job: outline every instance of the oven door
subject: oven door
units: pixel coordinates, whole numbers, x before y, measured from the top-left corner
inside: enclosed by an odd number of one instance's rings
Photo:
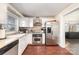
[[[35,45],[42,44],[42,42],[41,38],[38,38],[34,37],[33,40],[32,44],[33,43]]]
[[[32,44],[36,45],[41,44],[42,44],[42,34],[33,34],[32,37]]]

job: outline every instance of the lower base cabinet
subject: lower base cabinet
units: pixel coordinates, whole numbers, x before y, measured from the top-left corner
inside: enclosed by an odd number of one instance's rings
[[[22,55],[22,54],[27,46],[28,44],[32,44],[32,34],[28,34],[24,36],[19,39],[18,51],[18,55]]]

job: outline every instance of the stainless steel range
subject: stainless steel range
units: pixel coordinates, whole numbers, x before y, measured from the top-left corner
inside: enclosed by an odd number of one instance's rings
[[[32,33],[33,31],[32,38],[32,44],[36,45],[41,44],[42,44],[42,35],[41,31],[42,33],[41,27],[42,29],[42,19],[38,18],[40,17],[35,17],[33,20],[33,24]]]
[[[33,33],[32,36],[32,44],[38,45],[36,44],[42,44],[42,34],[40,33]]]

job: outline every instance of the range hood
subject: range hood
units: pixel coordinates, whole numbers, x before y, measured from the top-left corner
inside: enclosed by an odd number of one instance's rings
[[[39,17],[35,17],[37,18],[34,18],[33,22],[33,26],[42,26],[42,19],[39,18]]]
[[[39,22],[36,22],[32,25],[37,26],[41,26],[43,25]]]

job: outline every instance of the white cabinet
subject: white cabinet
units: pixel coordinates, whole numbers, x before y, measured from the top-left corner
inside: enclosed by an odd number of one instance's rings
[[[29,21],[30,23],[29,18],[21,18],[19,22],[19,26],[22,27],[29,27]]]
[[[28,34],[27,38],[28,36],[28,44],[32,44],[32,34]]]
[[[26,36],[21,37],[19,40],[18,52],[19,55],[22,54],[28,43],[27,42],[27,38],[26,37],[28,36],[24,35]]]
[[[43,32],[42,37],[42,44],[45,44],[45,34]]]
[[[19,22],[19,26],[22,27],[33,27],[33,18],[30,18],[26,17],[28,18],[24,17],[26,18],[21,18]]]
[[[20,38],[19,40],[18,53],[20,55],[21,55],[27,46],[28,44],[32,44],[32,34],[26,34],[26,35]]]
[[[31,28],[32,26],[33,28],[33,18],[28,19],[30,20],[30,24],[29,22]]]
[[[45,24],[48,20],[48,18],[41,18],[42,20],[42,27],[45,27]]]

